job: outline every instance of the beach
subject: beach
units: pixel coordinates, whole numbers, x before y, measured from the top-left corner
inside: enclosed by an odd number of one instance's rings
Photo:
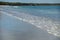
[[[27,12],[27,9],[30,9],[26,7],[25,8],[19,10],[22,10],[22,11],[20,11],[19,13],[17,7],[14,9],[14,7],[11,6],[8,6],[8,7],[7,6],[4,6],[2,7],[2,6],[0,6],[0,14],[1,14],[1,17],[2,19],[1,19],[2,37],[3,37],[3,40],[17,40],[18,39],[18,40],[40,40],[41,39],[41,40],[48,40],[49,39],[49,40],[59,40],[58,37],[54,36],[54,35],[50,34],[45,30],[40,29],[38,27],[35,27],[35,26],[38,26],[38,22],[34,22],[37,23],[37,25],[32,22],[33,23],[29,22],[29,20],[37,20],[37,19],[33,19],[35,17],[36,18],[37,15],[34,14],[34,15],[32,14],[32,16],[31,15],[30,13],[29,15],[27,14],[28,12]],[[25,13],[23,12],[25,9],[26,8],[26,10]],[[38,20],[41,20],[39,19],[40,17],[38,16],[39,17]],[[49,20],[52,20],[48,18]],[[20,16],[18,15],[21,14]],[[34,11],[32,8],[30,10],[32,9]],[[19,7],[22,8],[22,7]],[[14,13],[16,13],[14,14]],[[13,14],[11,15],[11,14]],[[22,17],[20,18],[20,17]],[[43,34],[45,34],[43,35]],[[42,37],[44,37],[42,38]],[[24,10],[23,9],[24,9]],[[36,11],[36,10],[35,10]],[[30,12],[30,11],[29,11]],[[26,13],[27,12],[27,13]],[[21,14],[22,13],[22,14]],[[26,14],[25,14],[26,13]],[[21,15],[22,15],[22,16]],[[28,15],[28,16],[27,16]],[[26,16],[26,17],[25,16]],[[32,18],[31,17],[32,17]],[[43,18],[44,19],[44,18]],[[24,20],[23,20],[24,19]],[[43,20],[44,21],[44,20]],[[56,20],[55,20],[56,21]],[[42,24],[42,23],[41,23]],[[58,23],[59,24],[59,23]],[[47,24],[46,24],[47,25]],[[41,25],[40,25],[41,26]],[[42,26],[43,27],[43,26]],[[53,38],[52,38],[53,37]]]

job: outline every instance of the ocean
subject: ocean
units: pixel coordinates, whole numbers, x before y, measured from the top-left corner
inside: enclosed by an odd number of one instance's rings
[[[55,20],[60,20],[60,11],[59,10],[60,10],[60,6],[13,6],[13,7],[9,7],[9,8],[14,8],[15,10],[20,12],[28,13],[28,14],[35,15],[35,16],[44,16],[44,17],[49,17]],[[7,9],[9,9],[7,8]],[[13,10],[13,9],[12,9]],[[57,18],[57,19],[56,18]]]

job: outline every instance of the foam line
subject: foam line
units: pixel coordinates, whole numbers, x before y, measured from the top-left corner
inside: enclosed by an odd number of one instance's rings
[[[60,36],[60,31],[59,27],[60,27],[59,23],[56,21],[54,21],[48,18],[35,16],[29,14],[21,13],[14,11],[16,12],[12,11],[8,12],[10,11],[6,12],[7,11],[0,11],[0,12],[4,14],[15,18],[22,21],[27,22],[41,29],[45,30],[50,34],[52,34],[56,36]]]

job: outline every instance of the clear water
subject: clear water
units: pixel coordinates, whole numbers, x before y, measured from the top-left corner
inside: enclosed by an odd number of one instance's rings
[[[11,8],[18,9],[16,11],[27,13],[33,15],[38,16],[49,17],[55,20],[60,20],[60,13],[59,9],[60,11],[60,6],[15,6]]]

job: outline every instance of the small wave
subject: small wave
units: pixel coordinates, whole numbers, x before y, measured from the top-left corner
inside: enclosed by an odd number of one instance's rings
[[[3,11],[4,10],[0,11],[0,12],[4,14],[15,18],[22,21],[27,22],[39,28],[40,29],[46,30],[49,34],[52,34],[56,36],[60,36],[60,24],[59,26],[60,23],[57,21],[55,21],[49,18],[43,17],[34,16],[29,14],[22,13],[15,11],[5,11],[7,10]]]

